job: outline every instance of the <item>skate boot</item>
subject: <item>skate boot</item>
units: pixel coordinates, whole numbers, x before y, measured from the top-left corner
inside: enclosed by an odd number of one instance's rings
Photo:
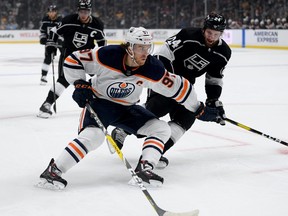
[[[122,149],[125,139],[127,136],[127,135],[123,129],[119,128],[114,128],[111,134],[112,137],[115,142],[120,150]],[[110,151],[112,154],[115,153],[115,150],[113,146],[109,146]]]
[[[156,169],[164,169],[168,166],[169,162],[169,161],[166,157],[162,156],[161,156],[156,166]]]
[[[146,186],[159,187],[163,185],[164,179],[160,176],[151,171],[153,170],[153,168],[152,164],[145,160],[144,161],[140,159],[137,166],[135,170],[135,172],[139,178],[141,178],[144,185]],[[136,184],[133,178],[129,183],[132,185],[134,185]]]
[[[47,76],[43,75],[42,74],[40,81],[40,85],[46,85],[48,81],[47,80]]]
[[[61,170],[59,170],[54,162],[54,159],[52,158],[47,168],[40,176],[40,181],[36,186],[41,188],[55,190],[61,190],[65,188],[67,184],[67,182],[65,179],[61,178],[62,173]]]
[[[51,108],[52,105],[47,102],[44,102],[41,106],[39,110],[39,115],[38,113],[37,117],[48,119],[47,118],[51,117],[52,113]]]

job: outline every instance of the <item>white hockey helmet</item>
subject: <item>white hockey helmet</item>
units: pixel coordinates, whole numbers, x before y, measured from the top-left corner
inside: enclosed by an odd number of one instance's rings
[[[131,27],[126,34],[125,41],[125,43],[128,43],[133,46],[134,44],[151,45],[153,44],[153,39],[150,33],[143,27]]]

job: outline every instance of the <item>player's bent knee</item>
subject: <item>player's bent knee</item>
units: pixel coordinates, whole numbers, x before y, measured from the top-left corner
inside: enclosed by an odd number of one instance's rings
[[[100,128],[94,127],[86,127],[78,136],[78,140],[86,147],[89,152],[94,150],[96,149],[104,142],[105,136],[103,132]]]
[[[145,123],[145,125],[140,128],[137,132],[139,134],[145,135],[148,136],[156,137],[162,140],[164,143],[167,142],[171,135],[171,131],[170,127],[167,122],[157,119],[152,119]]]

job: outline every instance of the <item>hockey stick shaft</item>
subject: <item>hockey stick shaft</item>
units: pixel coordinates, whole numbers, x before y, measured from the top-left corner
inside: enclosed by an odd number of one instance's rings
[[[94,118],[98,125],[104,133],[106,138],[108,141],[115,149],[119,157],[125,165],[126,167],[129,171],[132,176],[132,177],[138,185],[145,195],[158,214],[159,215],[164,215],[164,212],[161,212],[161,210],[157,205],[151,196],[148,192],[146,188],[143,184],[142,181],[137,175],[130,164],[124,156],[121,150],[120,150],[115,142],[102,123],[97,115],[93,109],[90,105],[91,104],[87,104],[86,106],[90,113],[93,118]]]
[[[132,177],[144,194],[148,200],[159,216],[197,216],[199,211],[197,210],[191,212],[183,213],[174,213],[166,211],[160,208],[156,203],[146,188],[143,184],[142,179],[137,176],[137,175],[128,161],[124,156],[122,152],[118,147],[116,143],[108,132],[106,128],[104,126],[96,113],[90,105],[91,104],[87,103],[86,107],[90,113],[92,118],[94,118],[100,128],[104,133],[106,138],[108,141],[115,149],[119,157],[125,165],[127,169],[130,173]]]
[[[55,57],[53,52],[52,51],[51,56],[52,69],[53,83],[53,91],[54,103],[53,108],[55,113],[57,112],[56,105],[56,89],[55,78],[54,63],[54,57]]]
[[[274,141],[282,144],[286,146],[288,146],[288,143],[284,141],[277,138],[271,136],[267,134],[261,132],[257,130],[242,124],[231,119],[227,118],[225,120],[230,123],[242,128],[249,131],[257,134],[267,138]]]

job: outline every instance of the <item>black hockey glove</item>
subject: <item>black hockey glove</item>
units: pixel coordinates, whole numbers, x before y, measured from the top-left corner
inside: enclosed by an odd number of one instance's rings
[[[40,37],[40,44],[45,45],[46,45],[47,39],[46,37],[42,37],[41,39]]]
[[[216,108],[211,108],[204,105],[202,101],[198,109],[197,110],[194,114],[196,118],[202,121],[206,121],[217,122],[217,120],[218,112]]]
[[[207,99],[206,102],[206,107],[217,109],[218,113],[218,115],[216,119],[216,122],[223,126],[226,124],[225,121],[226,117],[222,102],[216,99]]]
[[[47,53],[51,54],[50,55],[53,53],[55,57],[57,53],[57,44],[53,41],[49,41],[49,39],[46,43],[46,49]]]
[[[76,103],[77,103],[79,107],[84,108],[89,101],[93,99],[93,93],[91,85],[91,83],[84,80],[76,80],[74,83],[75,89],[73,93],[72,97]]]

